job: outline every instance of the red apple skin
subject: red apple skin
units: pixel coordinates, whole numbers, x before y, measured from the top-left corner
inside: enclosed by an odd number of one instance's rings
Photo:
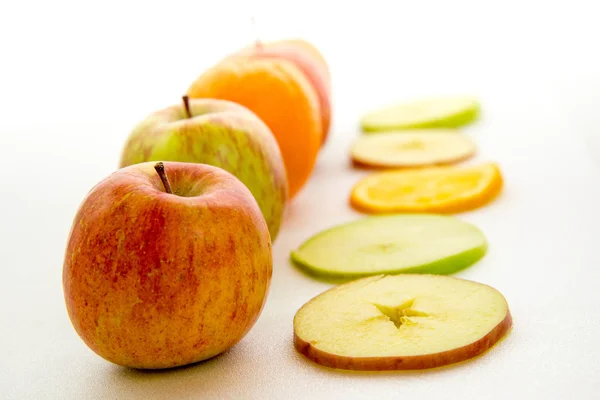
[[[298,352],[318,364],[331,368],[349,370],[372,371],[417,370],[436,368],[469,360],[485,352],[492,347],[508,333],[512,327],[513,320],[509,310],[506,316],[498,325],[482,338],[468,345],[444,352],[414,356],[367,357],[361,358],[342,356],[323,351],[317,348],[312,344],[304,340],[294,333],[294,346]]]
[[[217,167],[193,163],[165,162],[165,170],[175,194],[167,194],[154,168],[154,162],[133,165],[116,171],[93,188],[82,202],[73,223],[67,245],[63,269],[63,287],[67,311],[76,332],[95,353],[113,363],[133,368],[154,369],[181,366],[210,358],[230,348],[242,339],[255,323],[263,308],[270,286],[272,271],[271,241],[266,223],[255,200],[245,185],[229,173]]]
[[[331,120],[331,84],[328,69],[322,57],[317,57],[314,50],[302,41],[297,41],[290,40],[267,43],[257,44],[241,50],[237,55],[241,55],[262,58],[279,58],[287,60],[295,64],[303,73],[312,85],[318,97],[321,112],[322,134],[322,144],[325,144],[329,133]]]

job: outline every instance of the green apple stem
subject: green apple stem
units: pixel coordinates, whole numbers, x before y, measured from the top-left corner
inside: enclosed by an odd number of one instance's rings
[[[187,95],[183,95],[182,98],[187,118],[192,118],[192,115],[190,109],[189,101],[189,97]]]
[[[170,194],[173,194],[171,186],[167,176],[165,170],[163,162],[157,162],[154,167],[162,182],[166,192]]]

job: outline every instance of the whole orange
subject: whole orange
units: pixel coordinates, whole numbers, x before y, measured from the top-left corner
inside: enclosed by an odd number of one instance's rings
[[[214,98],[232,101],[247,107],[263,120],[273,133],[278,143],[283,157],[288,179],[290,199],[296,195],[309,179],[315,164],[322,140],[322,129],[320,105],[317,93],[306,76],[293,62],[283,59],[232,57],[224,60],[205,71],[194,81],[188,90],[188,97],[193,98]]]
[[[232,56],[244,56],[264,58],[282,58],[292,62],[302,71],[313,86],[317,94],[319,101],[321,113],[322,135],[322,144],[325,143],[329,133],[331,116],[331,82],[328,66],[324,58],[318,50],[308,42],[301,39],[293,39],[268,42],[258,42],[241,50]]]

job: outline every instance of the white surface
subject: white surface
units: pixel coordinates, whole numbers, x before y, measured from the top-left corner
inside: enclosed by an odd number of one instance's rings
[[[59,1],[49,2],[5,2],[0,5],[0,127],[3,174],[0,187],[0,321],[0,399],[243,398],[452,398],[503,399],[508,397],[596,399],[600,388],[600,346],[599,252],[600,228],[600,142],[596,133],[600,122],[600,64],[595,51],[599,34],[592,1],[545,2],[523,1],[487,3],[474,1],[430,2],[362,2],[336,9],[334,2],[252,3],[261,36],[269,37],[303,36],[315,42],[329,59],[334,79],[334,123],[332,139],[322,153],[309,185],[291,204],[283,230],[274,247],[274,275],[267,305],[257,324],[238,346],[214,360],[169,372],[138,372],[111,365],[88,350],[72,329],[64,307],[61,282],[63,252],[74,211],[87,191],[115,168],[123,141],[132,125],[153,109],[176,102],[191,80],[218,57],[252,39],[247,8],[232,2],[95,3]],[[288,263],[289,251],[318,230],[361,216],[347,206],[348,189],[362,174],[349,170],[347,152],[361,112],[387,102],[424,95],[465,92],[481,96],[484,109],[482,121],[468,130],[481,149],[476,161],[495,160],[501,164],[507,183],[502,197],[488,207],[461,216],[483,228],[490,242],[490,252],[479,264],[457,275],[496,286],[508,299],[514,318],[514,329],[507,339],[480,358],[456,367],[417,373],[349,373],[321,368],[296,354],[291,343],[293,314],[303,303],[329,287],[302,274]]]

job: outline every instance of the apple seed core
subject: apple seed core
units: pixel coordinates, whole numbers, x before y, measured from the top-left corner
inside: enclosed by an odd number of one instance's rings
[[[411,308],[415,300],[414,298],[397,305],[392,307],[375,303],[372,304],[384,315],[389,318],[399,330],[404,325],[413,325],[417,324],[418,320],[409,317],[428,317],[428,314]]]

